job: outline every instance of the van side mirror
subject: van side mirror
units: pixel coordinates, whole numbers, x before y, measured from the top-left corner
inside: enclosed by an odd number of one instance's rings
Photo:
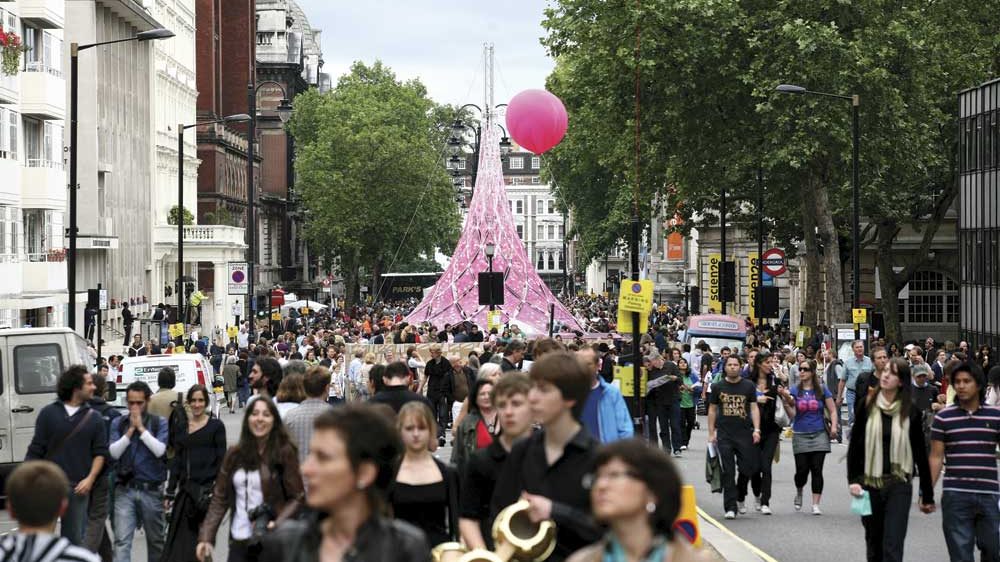
[[[113,403],[117,401],[117,390],[115,382],[108,382],[106,391],[105,400],[109,403]]]

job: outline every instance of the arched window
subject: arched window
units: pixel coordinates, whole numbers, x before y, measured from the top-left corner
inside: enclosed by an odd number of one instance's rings
[[[909,294],[907,300],[899,300],[899,315],[901,323],[922,323],[926,324],[959,323],[959,295],[957,282],[940,272],[929,270],[920,270],[915,273],[908,283]]]

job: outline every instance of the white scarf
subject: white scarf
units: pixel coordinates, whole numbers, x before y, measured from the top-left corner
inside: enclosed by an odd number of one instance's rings
[[[909,417],[901,414],[901,402],[898,398],[891,403],[879,392],[876,398],[875,406],[869,410],[869,417],[866,425],[865,444],[865,460],[864,483],[878,489],[884,484],[882,412],[888,415],[892,418],[889,458],[890,462],[890,474],[907,482],[913,473],[913,463],[912,452],[909,441]]]

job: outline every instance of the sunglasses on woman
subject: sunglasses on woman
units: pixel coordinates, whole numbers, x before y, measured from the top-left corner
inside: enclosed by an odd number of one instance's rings
[[[812,368],[808,366],[800,366],[799,368],[800,372],[812,372]]]

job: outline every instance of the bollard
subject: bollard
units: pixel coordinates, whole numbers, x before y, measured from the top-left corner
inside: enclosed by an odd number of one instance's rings
[[[683,485],[682,490],[680,508],[678,516],[674,523],[674,528],[679,534],[688,539],[693,546],[698,547],[702,546],[702,539],[698,522],[697,506],[695,495],[695,488],[691,485]]]

